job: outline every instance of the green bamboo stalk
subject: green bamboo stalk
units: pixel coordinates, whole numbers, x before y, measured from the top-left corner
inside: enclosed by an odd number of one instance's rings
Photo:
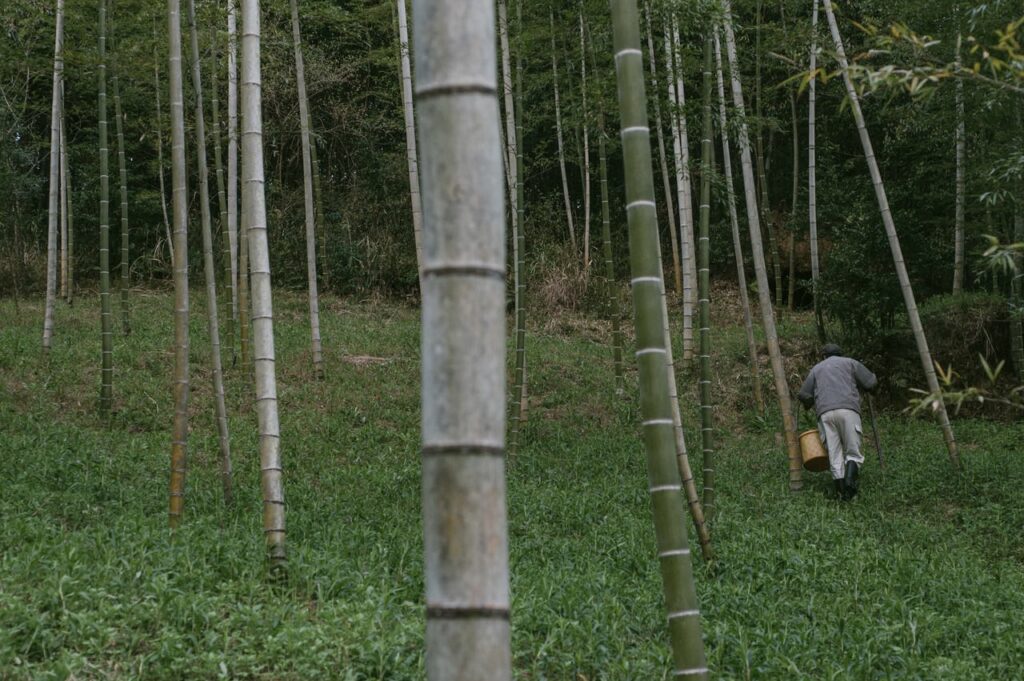
[[[48,355],[52,344],[54,307],[57,282],[57,247],[58,225],[60,210],[60,143],[62,107],[61,87],[63,79],[64,0],[57,0],[51,115],[51,128],[48,219],[46,298],[44,315],[43,346],[44,354]]]
[[[410,203],[411,207],[418,269],[422,269],[423,256],[422,251],[422,202],[421,198],[417,151],[412,79],[409,52],[409,43],[405,0],[396,0],[399,35],[403,107],[406,141],[407,162],[410,190]]]
[[[790,100],[792,127],[792,165],[792,181],[791,210],[789,224],[790,239],[788,252],[789,260],[788,295],[787,307],[791,313],[795,308],[795,255],[798,191],[799,193],[799,131],[797,113],[796,92],[790,91]]]
[[[722,21],[725,37],[727,58],[729,63],[733,101],[737,119],[738,144],[740,149],[745,201],[751,247],[758,290],[759,303],[776,393],[783,424],[787,451],[789,479],[789,490],[796,491],[802,490],[802,464],[791,405],[791,399],[778,337],[767,274],[759,219],[750,140],[739,70],[734,31],[732,25],[730,0],[722,0],[723,15]]]
[[[662,309],[664,285],[661,268],[650,142],[638,14],[635,0],[612,0],[614,48],[622,129],[637,350],[641,396],[641,407],[658,552],[667,606],[674,667],[673,676],[691,679],[708,679],[709,675],[705,659],[698,605],[683,510],[680,476],[675,462],[674,423],[669,391]]]
[[[954,295],[962,293],[965,267],[965,202],[966,186],[965,173],[966,135],[964,89],[964,82],[962,78],[955,78],[955,118],[956,122],[955,137],[955,204],[954,273],[952,291]],[[954,70],[959,73],[962,66],[962,36],[960,32],[960,7],[957,3],[954,7],[958,31],[956,42]]]
[[[310,147],[310,116],[306,88],[301,36],[297,0],[290,0],[292,30],[298,95],[304,185],[304,197],[309,310],[311,334],[311,346],[315,378],[321,381],[325,376],[320,328],[319,299],[317,284],[316,241],[315,212]]]
[[[204,270],[206,287],[208,323],[215,402],[215,417],[217,422],[222,484],[225,503],[230,506],[233,502],[230,439],[225,400],[218,314],[218,301],[213,250],[212,225],[209,191],[209,175],[206,151],[206,133],[202,89],[201,63],[195,15],[195,0],[188,0],[187,6],[192,64],[192,78],[195,97],[195,120],[198,174],[200,193],[200,207]]]
[[[268,247],[262,136],[260,26],[260,5],[258,0],[241,0],[242,36],[241,40],[242,62],[240,88],[242,116],[242,165],[244,217],[243,226],[248,232],[249,258],[252,272],[253,352],[260,448],[261,485],[263,496],[263,527],[271,569],[283,570],[285,559],[285,517],[276,380],[270,264]]]
[[[761,221],[766,229],[769,240],[769,255],[774,274],[775,292],[775,304],[778,309],[782,307],[783,294],[781,261],[777,235],[771,213],[766,179],[763,137],[762,74],[762,42],[763,4],[762,0],[757,0],[756,7],[755,52],[755,115],[757,123],[757,133],[755,138],[756,152],[755,157],[756,161],[760,194],[760,209]]]
[[[223,164],[219,92],[218,59],[218,32],[214,30],[211,42],[213,68],[210,76],[211,86],[212,124],[215,169],[219,215],[221,230],[221,265],[220,272],[222,289],[226,289],[223,299],[222,313],[218,317],[223,318],[226,328],[225,346],[227,346],[231,365],[235,363],[234,321],[232,313],[232,302],[235,298],[234,281],[232,274],[231,238],[228,221],[228,207]]]
[[[66,134],[67,129],[65,111],[64,83],[62,79],[60,90],[61,106],[59,125],[59,162],[60,194],[59,198],[60,210],[60,297],[66,298],[68,285],[68,219],[69,189],[67,180],[68,172],[68,152]]]
[[[100,0],[99,19],[99,48],[98,79],[99,119],[98,123],[100,164],[99,223],[100,225],[100,290],[101,312],[101,385],[99,406],[101,419],[109,422],[112,406],[113,350],[113,326],[110,293],[109,222],[109,159],[106,81],[106,0]]]
[[[117,153],[119,178],[121,243],[120,291],[122,331],[124,335],[129,335],[131,331],[129,297],[130,277],[129,234],[127,180],[127,170],[123,122],[124,116],[122,111],[119,84],[118,64],[115,50],[111,63],[113,95],[115,114],[115,127],[118,149]]]
[[[1014,256],[1016,271],[1012,273],[1010,307],[1011,353],[1019,384],[1024,385],[1024,255],[1018,251]],[[1017,201],[1014,205],[1014,242],[1019,243],[1024,243],[1024,210]]]
[[[321,177],[318,157],[316,137],[314,131],[312,112],[310,113],[308,126],[310,131],[310,154],[313,182],[313,190],[315,205],[316,224],[320,227],[318,232],[320,260],[319,272],[325,289],[329,289],[331,281],[330,270],[331,263],[327,253],[327,224],[323,201],[323,195],[321,187]]]
[[[819,5],[818,0],[812,0],[811,45],[810,49],[809,70],[812,76],[808,84],[808,201],[810,252],[812,275],[812,294],[816,325],[819,341],[824,344],[826,338],[823,315],[820,304],[819,287],[820,270],[817,225],[816,143],[816,99],[817,67],[817,40]]]
[[[556,127],[556,136],[564,205],[566,212],[568,232],[573,255],[577,252],[577,247],[569,187],[568,183],[565,158],[565,150],[562,120],[557,58],[558,51],[556,46],[554,16],[553,10],[549,9],[549,20],[551,35],[551,53]]]
[[[826,14],[851,107],[859,134],[889,244],[912,332],[914,336],[930,394],[939,394],[940,388],[931,354],[921,321],[893,218],[890,210],[886,193],[858,97],[849,73],[848,63],[831,0],[823,0]],[[958,449],[944,401],[938,399],[936,411],[944,437],[950,462],[956,470],[960,468]]]
[[[74,198],[72,189],[69,157],[66,141],[66,131],[62,129],[62,138],[64,142],[63,183],[66,188],[66,197],[65,208],[67,219],[67,247],[66,266],[67,284],[65,288],[66,301],[70,306],[73,302],[75,285],[74,280],[74,213],[73,208]]]
[[[241,254],[247,252],[247,248],[242,248],[239,228],[238,173],[238,92],[236,0],[227,0],[227,38],[228,44],[227,65],[228,69],[227,78],[228,85],[227,98],[227,215],[229,246],[231,252],[232,306],[232,318],[237,325],[240,339],[243,331],[240,307],[244,307],[241,300]],[[244,332],[249,333],[246,325]]]
[[[719,33],[717,28],[714,33],[714,41],[721,138],[723,151],[723,165],[729,215],[736,262],[738,287],[744,318],[744,325],[751,375],[751,385],[758,414],[764,415],[766,407],[761,383],[758,348],[754,332],[753,321],[748,293],[742,242],[740,234],[736,202],[728,129],[727,103],[725,93]]]
[[[516,246],[514,268],[516,324],[515,341],[515,365],[512,412],[509,445],[509,454],[514,455],[518,450],[525,409],[526,371],[525,327],[526,323],[525,292],[525,216],[524,161],[523,149],[524,145],[522,95],[522,0],[517,0],[517,37],[519,43],[516,47],[516,89],[515,93],[516,149],[516,208],[517,218],[513,223],[514,238]],[[585,239],[589,238],[589,234],[585,234]]]
[[[506,398],[505,335],[505,211],[497,92],[494,3],[487,0],[440,0],[413,3],[416,81],[424,223],[424,255],[422,320],[422,490],[426,608],[426,676],[428,680],[507,681],[511,678],[509,569],[508,564],[504,466]]]
[[[169,59],[168,72],[172,167],[172,210],[174,230],[175,348],[174,412],[172,440],[169,504],[169,524],[172,529],[179,525],[184,511],[185,482],[187,473],[188,411],[190,393],[189,370],[189,310],[187,225],[188,217],[188,205],[186,179],[185,134],[180,9],[180,0],[167,0]],[[106,0],[100,0],[102,7]]]
[[[157,54],[157,37],[156,22],[154,16],[153,29],[153,48],[156,116],[155,136],[157,144],[159,185],[162,214],[167,241],[168,250],[173,269],[174,252],[173,241],[167,207],[165,181],[164,175],[163,136],[163,120],[160,95],[162,88],[159,69],[159,60]]]
[[[709,267],[710,253],[709,242],[711,186],[710,182],[713,132],[711,112],[712,86],[712,46],[711,31],[707,32],[704,42],[703,88],[703,127],[701,167],[700,207],[698,245],[698,280],[699,366],[700,378],[699,387],[703,464],[703,508],[707,519],[714,515],[715,501],[713,449],[713,408],[711,394],[711,383],[710,288]]]

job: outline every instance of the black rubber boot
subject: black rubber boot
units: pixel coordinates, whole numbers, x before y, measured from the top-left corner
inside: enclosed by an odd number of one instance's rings
[[[851,461],[846,463],[846,471],[844,483],[844,498],[851,499],[857,494],[859,486],[858,480],[859,468],[859,464]]]
[[[845,481],[841,478],[833,480],[833,487],[828,491],[827,495],[829,498],[837,500],[845,498]]]

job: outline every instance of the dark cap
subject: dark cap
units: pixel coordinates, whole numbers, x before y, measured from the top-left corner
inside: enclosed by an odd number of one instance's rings
[[[839,346],[833,343],[829,343],[824,346],[821,351],[822,355],[826,358],[834,356],[842,356],[843,352]]]

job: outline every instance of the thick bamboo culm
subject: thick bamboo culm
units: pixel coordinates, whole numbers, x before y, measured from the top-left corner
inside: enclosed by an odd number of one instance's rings
[[[260,4],[258,0],[242,0],[241,7],[242,18],[240,100],[242,117],[241,138],[243,224],[248,232],[249,265],[251,270],[252,296],[252,348],[259,436],[261,483],[263,499],[263,530],[271,569],[282,569],[285,559],[285,516],[276,379],[272,300],[265,195],[261,82],[260,17]]]
[[[612,0],[612,18],[625,174],[638,366],[641,395],[640,407],[647,457],[649,488],[653,506],[657,547],[666,600],[673,664],[672,676],[693,679],[709,679],[704,652],[701,623],[683,509],[681,482],[674,457],[675,449],[674,422],[669,391],[662,307],[664,283],[662,278],[646,96],[638,14],[635,0]]]
[[[42,345],[44,353],[49,353],[52,344],[54,307],[57,284],[57,254],[58,226],[60,210],[60,145],[62,106],[63,58],[64,4],[63,0],[57,0],[51,115],[51,136],[49,160],[49,188],[46,287],[46,298],[44,316],[43,341]]]
[[[509,572],[505,496],[506,363],[505,282],[506,275],[505,214],[497,83],[494,3],[487,0],[440,0],[414,3],[416,96],[424,220],[424,253],[422,327],[422,489],[426,615],[426,676],[428,680],[505,681],[511,679]]]
[[[726,193],[736,263],[738,288],[744,317],[744,325],[751,375],[751,385],[757,411],[762,416],[765,412],[765,402],[761,382],[758,349],[755,336],[748,291],[743,250],[738,221],[728,129],[727,105],[725,95],[719,33],[717,28],[714,33],[714,42],[721,137],[723,152],[723,165]]]
[[[853,114],[859,134],[889,244],[912,332],[914,336],[930,394],[940,395],[940,388],[931,354],[923,328],[893,218],[890,210],[886,193],[858,97],[849,74],[848,63],[831,1],[823,0],[829,25]],[[960,469],[958,449],[944,401],[939,398],[936,410],[947,448],[948,456],[954,468]]]
[[[703,107],[698,249],[698,335],[699,390],[703,477],[703,507],[706,518],[710,519],[714,515],[715,499],[713,453],[713,409],[711,397],[711,379],[710,292],[710,215],[713,132],[711,112],[712,88],[712,48],[711,33],[707,32],[704,42],[703,86]]]

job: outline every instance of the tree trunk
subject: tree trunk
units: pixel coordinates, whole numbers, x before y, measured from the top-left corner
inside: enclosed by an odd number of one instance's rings
[[[509,681],[511,674],[509,607],[510,603],[504,465],[505,403],[505,220],[497,90],[493,3],[440,0],[430,3],[414,2],[415,51],[424,209],[424,253],[422,399],[422,488],[426,617],[426,677],[432,681],[445,679]],[[460,186],[458,196],[449,190]]]
[[[44,315],[43,352],[48,355],[52,344],[54,307],[57,282],[57,252],[60,186],[60,144],[62,108],[61,88],[63,80],[63,52],[64,0],[57,0],[56,13],[55,44],[52,91],[50,156],[47,255],[46,298]],[[101,3],[101,16],[103,11]]]
[[[319,306],[317,282],[315,223],[310,146],[309,110],[306,90],[297,0],[290,0],[293,39],[296,69],[302,151],[307,263],[312,351],[315,375],[318,380],[324,379],[324,370],[319,319]],[[404,5],[400,10],[400,15],[404,15]],[[398,0],[399,4],[403,4],[405,0]]]
[[[780,350],[765,262],[759,220],[750,143],[731,16],[731,0],[723,0],[723,26],[725,34],[727,57],[729,62],[734,106],[738,117],[738,133],[749,230],[763,326],[781,415],[783,422],[789,465],[789,487],[792,492],[802,489],[802,463],[796,433],[796,428],[782,355]]]
[[[518,450],[522,426],[525,421],[526,403],[526,367],[525,332],[526,313],[525,306],[525,211],[523,133],[522,82],[522,0],[517,0],[517,13],[516,82],[515,102],[517,150],[516,167],[516,197],[517,217],[513,236],[516,245],[514,269],[516,322],[515,341],[515,367],[513,397],[513,410],[511,418],[511,433],[509,445],[509,455],[515,454]],[[589,233],[585,232],[585,244],[589,238]]]
[[[407,158],[412,216],[418,269],[422,272],[423,263],[422,242],[422,206],[419,177],[412,81],[409,52],[409,44],[405,0],[396,0],[399,32],[403,106],[405,127]]]
[[[253,352],[259,434],[264,534],[272,569],[283,569],[285,558],[285,517],[275,365],[270,265],[267,238],[261,100],[260,9],[258,0],[242,0],[242,74],[240,86],[242,117],[242,164],[244,219],[243,227],[248,231],[249,258],[252,272]]]
[[[110,298],[109,219],[109,161],[106,80],[106,23],[107,7],[106,0],[100,0],[98,84],[99,102],[98,110],[99,114],[98,126],[100,165],[99,219],[100,235],[100,290],[101,312],[101,385],[99,406],[101,419],[109,423],[112,405],[113,351],[113,335],[112,302]]]
[[[679,48],[678,31],[673,20],[671,28],[671,36],[667,49],[669,64],[669,95],[672,108],[674,145],[678,194],[680,240],[683,286],[683,363],[688,366],[693,361],[693,324],[696,272],[694,252],[692,193],[689,165],[689,147],[685,108],[685,91],[681,65],[675,63]]]
[[[232,318],[238,323],[240,340],[244,332],[248,336],[248,329],[242,330],[241,301],[242,271],[240,262],[243,252],[247,260],[247,247],[243,248],[239,232],[238,177],[238,97],[236,0],[227,0],[228,68],[227,80],[228,84],[227,107],[228,126],[227,131],[228,142],[227,153],[227,215],[229,246],[231,251],[232,307]],[[247,280],[247,269],[245,275]]]
[[[955,192],[955,238],[954,275],[952,291],[955,296],[963,291],[965,260],[965,150],[966,143],[964,91],[963,78],[957,78],[955,84],[956,127],[955,138],[955,161],[956,165]],[[955,69],[959,73],[961,66],[961,36],[957,35]]]
[[[670,397],[661,295],[664,291],[651,164],[651,154],[638,15],[635,0],[612,0],[612,17],[625,169],[627,212],[629,226],[633,292],[643,427],[649,474],[649,489],[654,509],[656,538],[666,603],[675,676],[690,679],[707,679],[709,675],[705,659],[698,605],[683,513],[680,476],[674,462],[674,422]]]
[[[846,86],[849,99],[864,151],[886,233],[892,253],[911,328],[914,335],[930,393],[937,395],[940,391],[934,364],[923,329],[897,234],[877,162],[856,91],[849,75],[847,60],[839,30],[830,0],[823,0],[827,18]],[[944,403],[940,398],[936,405],[940,424],[942,429],[951,463],[959,470],[960,466],[957,445]]]
[[[644,6],[649,66],[651,77],[651,89],[656,94],[653,98],[655,117],[655,127],[658,144],[659,160],[668,219],[670,240],[672,252],[673,270],[676,295],[681,298],[683,294],[683,285],[679,246],[676,228],[674,203],[672,197],[671,182],[665,147],[659,92],[659,84],[657,74],[657,63],[649,1]],[[670,93],[673,87],[672,75],[670,66],[667,79]],[[670,118],[675,132],[675,113],[670,111]]]
[[[703,508],[708,519],[713,516],[715,505],[713,451],[713,409],[711,397],[711,385],[710,288],[710,239],[711,163],[713,144],[713,131],[711,113],[712,85],[712,47],[710,28],[704,42],[703,99],[703,129],[701,159],[700,218],[698,244],[699,364],[700,375],[699,392],[700,401],[703,465]]]
[[[737,281],[744,318],[744,326],[747,343],[751,374],[752,389],[758,414],[765,415],[766,407],[761,384],[758,351],[755,335],[747,285],[743,252],[738,220],[728,130],[727,105],[725,95],[720,41],[717,29],[714,34],[714,41],[721,135],[723,154],[723,164],[728,206],[737,271]]]
[[[159,185],[160,189],[160,200],[168,251],[173,271],[174,251],[173,241],[167,207],[164,171],[164,163],[162,138],[163,132],[163,121],[160,94],[162,87],[160,79],[159,62],[157,51],[157,35],[156,24],[154,19],[153,32],[153,48],[154,70],[156,118],[155,135],[157,144]]]
[[[826,337],[823,317],[819,297],[819,285],[820,271],[817,227],[816,142],[816,85],[818,76],[817,71],[817,52],[818,0],[812,0],[813,6],[812,15],[810,61],[809,71],[811,75],[808,85],[809,112],[808,117],[808,204],[810,251],[812,278],[812,293],[815,318],[819,342],[825,343]]]
[[[118,158],[120,209],[121,246],[120,291],[122,331],[124,335],[129,335],[131,331],[129,299],[130,275],[128,203],[127,186],[127,174],[125,144],[123,128],[123,115],[120,95],[117,54],[116,49],[112,61],[112,80],[115,117],[115,126],[118,148]]]
[[[180,12],[180,0],[167,0],[169,53],[168,77],[170,94],[169,102],[171,126],[172,182],[172,208],[175,246],[174,250],[175,332],[174,414],[172,440],[169,510],[169,526],[174,529],[179,525],[184,509],[185,482],[187,467],[188,415],[190,385],[189,378],[189,306],[187,234],[188,204],[186,181],[185,133]],[[100,0],[102,7],[106,0]]]
[[[230,235],[227,215],[228,211],[222,153],[221,120],[220,116],[218,40],[219,32],[215,30],[211,40],[213,60],[213,65],[211,77],[212,122],[215,168],[221,237],[221,257],[220,280],[222,289],[226,289],[220,315],[226,325],[226,340],[231,366],[235,361],[234,324],[232,313],[232,302],[235,297],[230,243],[231,239]]]
[[[551,58],[552,62],[556,128],[559,163],[570,243],[574,257],[577,251],[576,235],[575,234],[565,159],[563,130],[561,116],[561,111],[557,61],[557,51],[555,39],[555,30],[553,18],[553,12],[549,11],[549,19],[551,30]]]
[[[187,17],[190,34],[193,88],[195,95],[195,124],[197,148],[197,159],[200,194],[200,205],[204,268],[207,298],[208,330],[211,346],[211,358],[215,404],[215,414],[218,430],[222,482],[225,504],[233,504],[230,441],[225,401],[218,317],[218,301],[216,283],[216,273],[214,263],[208,169],[206,151],[206,134],[202,91],[201,64],[195,13],[194,0],[187,0],[188,13]]]

